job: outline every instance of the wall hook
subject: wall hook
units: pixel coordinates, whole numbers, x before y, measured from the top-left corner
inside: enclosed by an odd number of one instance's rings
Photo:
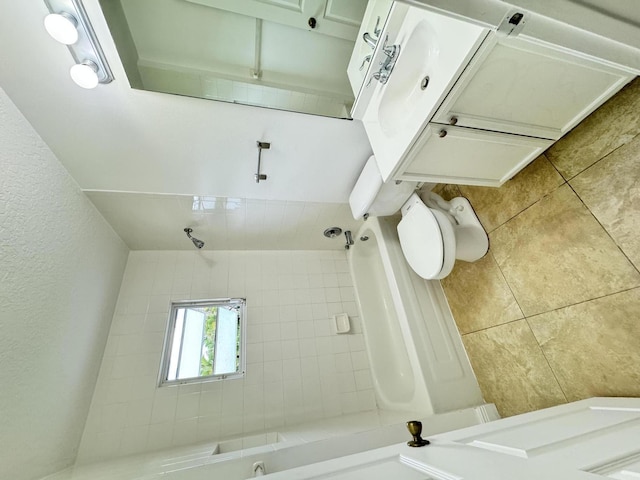
[[[259,151],[258,156],[258,161],[257,172],[254,176],[256,183],[258,183],[262,180],[266,180],[268,175],[260,173],[261,163],[261,153],[263,149],[270,149],[271,144],[269,142],[265,142],[257,141],[257,146]]]

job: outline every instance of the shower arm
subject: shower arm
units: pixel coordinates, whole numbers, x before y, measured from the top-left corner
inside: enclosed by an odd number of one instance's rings
[[[201,240],[194,237],[190,234],[194,231],[193,230],[192,228],[187,227],[182,230],[186,233],[187,236],[192,242],[196,248],[200,249],[204,247],[205,243]]]

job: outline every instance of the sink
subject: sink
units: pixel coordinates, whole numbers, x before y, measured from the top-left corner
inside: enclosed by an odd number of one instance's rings
[[[390,77],[387,86],[382,93],[378,110],[381,128],[387,137],[394,137],[410,118],[407,114],[425,93],[436,63],[439,51],[436,32],[428,20],[421,20],[413,29],[406,40],[402,41],[400,53]]]
[[[361,89],[360,94],[369,99],[361,117],[384,181],[389,180],[399,168],[413,144],[432,117],[488,33],[486,28],[403,3],[395,2],[392,8],[380,38],[387,38],[387,45],[400,45],[400,52],[392,72],[384,85],[373,79]],[[365,83],[374,75],[378,66],[386,59],[380,44],[374,53]]]

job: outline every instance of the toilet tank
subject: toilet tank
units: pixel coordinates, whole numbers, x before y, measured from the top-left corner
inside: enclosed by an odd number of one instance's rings
[[[366,214],[373,216],[385,216],[392,215],[399,211],[402,206],[417,186],[417,182],[411,182],[403,181],[397,184],[393,179],[384,184],[374,156],[371,156],[365,165],[349,197],[349,201],[354,219],[360,219]]]

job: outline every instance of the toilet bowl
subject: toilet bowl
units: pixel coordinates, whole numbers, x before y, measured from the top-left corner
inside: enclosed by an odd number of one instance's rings
[[[374,157],[370,156],[351,193],[349,200],[353,216],[357,219],[370,216],[386,216],[401,212],[402,218],[397,227],[401,247],[407,263],[421,277],[427,279],[440,279],[446,277],[451,271],[456,259],[472,262],[482,258],[488,250],[488,238],[474,211],[467,199],[460,197],[447,201],[433,192],[427,192],[421,199],[416,192],[417,182],[383,182]]]

